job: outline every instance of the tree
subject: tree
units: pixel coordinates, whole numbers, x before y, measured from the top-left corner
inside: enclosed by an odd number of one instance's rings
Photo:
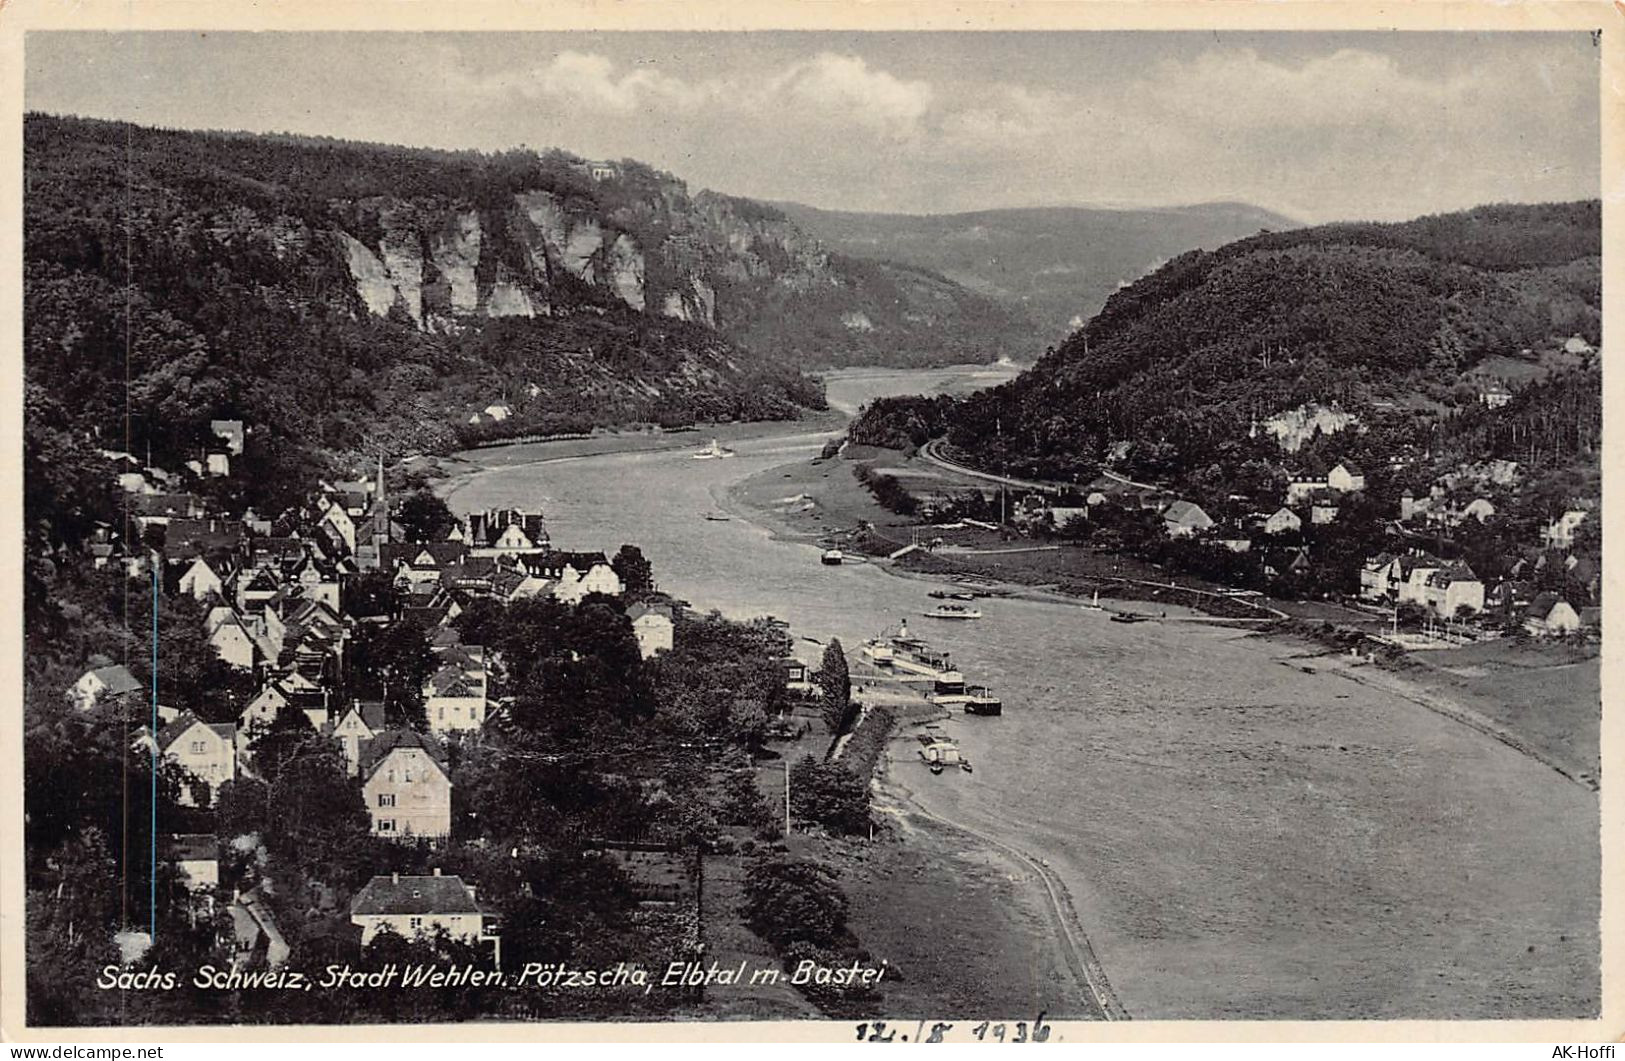
[[[654,591],[655,585],[652,574],[652,565],[645,557],[638,546],[624,543],[611,561],[611,567],[620,578],[625,588],[626,595],[629,600],[637,600],[646,597]]]
[[[458,521],[444,500],[427,490],[420,489],[407,495],[400,505],[395,517],[400,524],[410,542],[440,542]]]
[[[832,639],[826,647],[816,676],[823,695],[822,717],[830,733],[839,734],[847,725],[851,708],[851,685],[849,667],[842,647],[838,639]]]
[[[868,784],[842,764],[833,762],[818,763],[809,755],[798,761],[791,770],[791,790],[792,814],[801,819],[822,824],[839,832],[854,834],[865,832],[869,826],[870,797]]]
[[[820,944],[834,943],[845,934],[849,901],[832,870],[813,862],[787,857],[758,860],[747,870],[745,881],[747,924],[760,936],[782,949],[799,940]]]
[[[361,624],[351,644],[347,681],[350,697],[383,700],[387,714],[398,724],[403,722],[419,729],[425,727],[423,685],[433,671],[434,659],[423,630],[413,622],[399,622],[384,626]]]

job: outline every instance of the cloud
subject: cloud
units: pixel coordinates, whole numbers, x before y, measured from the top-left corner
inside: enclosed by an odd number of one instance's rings
[[[815,114],[826,118],[854,122],[891,137],[911,137],[922,133],[921,123],[933,104],[934,90],[927,82],[904,80],[872,67],[861,57],[823,52],[807,61],[794,64],[770,85],[768,95],[776,109],[779,102],[800,104],[811,108]]]

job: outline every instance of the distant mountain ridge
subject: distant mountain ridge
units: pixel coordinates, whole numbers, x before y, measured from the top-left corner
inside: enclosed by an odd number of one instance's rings
[[[854,437],[919,439],[946,433],[958,448],[986,468],[1008,467],[1012,474],[1069,480],[1114,459],[1131,475],[1166,479],[1192,476],[1269,443],[1257,424],[1288,409],[1335,405],[1371,425],[1393,420],[1394,430],[1369,436],[1429,450],[1428,431],[1463,431],[1483,413],[1480,390],[1497,376],[1528,375],[1542,356],[1572,345],[1589,350],[1601,341],[1601,207],[1596,200],[1575,203],[1489,206],[1397,224],[1336,224],[1249,237],[1212,250],[1186,253],[1111,296],[1100,313],[1015,380],[960,401],[876,403],[854,427]],[[1558,394],[1583,408],[1530,409],[1528,416],[1574,427],[1600,418],[1600,390],[1592,391],[1597,369],[1580,366],[1556,374],[1577,383],[1520,391],[1502,419],[1512,423],[1533,402]],[[1583,429],[1551,445],[1554,462],[1583,451]]]
[[[86,429],[102,429],[172,465],[198,458],[214,417],[260,424],[260,450],[282,458],[439,451],[491,438],[629,423],[784,417],[823,402],[819,387],[798,369],[843,364],[916,364],[995,359],[1015,329],[1004,306],[919,268],[833,254],[772,206],[701,190],[634,160],[592,161],[560,151],[455,152],[300,137],[162,130],[121,123],[33,114],[25,117],[25,357],[28,380]]]
[[[1174,257],[1190,250],[1216,247],[1260,231],[1298,228],[1298,221],[1248,204],[1223,202],[1163,208],[1042,207],[924,215],[830,211],[794,203],[774,203],[801,228],[833,250],[858,258],[885,258],[931,270],[974,291],[999,300],[1032,321],[1036,332],[1028,341],[1032,356],[1099,311],[1111,293]]]

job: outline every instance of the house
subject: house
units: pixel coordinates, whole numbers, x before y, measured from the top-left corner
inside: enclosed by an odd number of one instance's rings
[[[1543,540],[1549,547],[1568,548],[1572,546],[1576,529],[1586,520],[1588,513],[1580,508],[1567,511],[1561,516],[1549,523],[1542,533]]]
[[[482,646],[458,645],[430,648],[437,661],[437,668],[424,684],[425,713],[431,731],[437,734],[463,730],[478,730],[484,725],[487,707],[487,676],[484,650]]]
[[[443,839],[451,834],[451,782],[449,771],[432,739],[409,729],[387,729],[361,745],[361,772],[364,800],[372,821],[373,835],[400,840]]]
[[[488,939],[484,932],[484,917],[476,900],[475,889],[456,875],[442,875],[437,868],[431,876],[406,876],[396,873],[385,876],[375,876],[356,894],[351,904],[351,922],[361,929],[361,944],[365,948],[380,931],[389,929],[408,941],[419,935],[429,936],[443,930],[450,937],[473,943]]]
[[[1479,612],[1484,609],[1485,593],[1483,584],[1466,564],[1455,562],[1431,571],[1426,578],[1424,592],[1424,602],[1439,615],[1447,618],[1455,616],[1464,608],[1472,612]]]
[[[1478,402],[1493,410],[1503,408],[1511,401],[1512,394],[1500,381],[1491,381],[1482,385],[1478,394]]]
[[[214,894],[219,885],[218,838],[213,834],[171,834],[164,845],[166,863],[173,866],[179,883],[191,897],[192,913],[210,917],[214,909]]]
[[[218,477],[228,477],[230,473],[230,459],[228,454],[219,452],[212,452],[205,455],[205,470],[208,475]]]
[[[369,701],[353,700],[350,706],[340,711],[330,730],[330,734],[339,744],[341,753],[345,758],[350,776],[359,775],[363,744],[372,740],[385,729],[385,710],[383,701]]]
[[[790,659],[784,661],[786,677],[786,690],[794,692],[810,692],[814,688],[808,665],[798,660]]]
[[[1306,475],[1294,475],[1289,480],[1285,497],[1285,504],[1289,506],[1307,501],[1315,492],[1329,489],[1329,481],[1325,478]]]
[[[1578,631],[1582,625],[1579,613],[1565,600],[1555,593],[1547,592],[1539,595],[1530,606],[1523,625],[1533,635],[1543,637],[1560,636]]]
[[[204,557],[199,556],[188,566],[179,579],[178,591],[191,596],[200,601],[213,597],[219,598],[224,596],[224,581]]]
[[[1164,510],[1163,515],[1165,530],[1169,537],[1186,537],[1212,527],[1214,521],[1197,505],[1189,501],[1175,500]]]
[[[1326,525],[1336,520],[1340,510],[1339,504],[1330,496],[1315,497],[1311,504],[1310,511],[1312,525]]]
[[[670,650],[673,646],[674,624],[670,607],[663,605],[649,605],[640,602],[629,608],[627,614],[638,642],[641,656],[646,659],[662,651]]]
[[[1329,489],[1341,493],[1357,492],[1365,489],[1365,477],[1362,471],[1350,462],[1339,462],[1327,475],[1326,484]]]
[[[228,606],[218,605],[210,611],[205,621],[205,633],[209,643],[223,662],[239,670],[252,671],[256,660],[256,640],[240,619]]]
[[[1262,528],[1264,533],[1272,535],[1302,531],[1302,520],[1291,508],[1281,507],[1263,522]]]
[[[158,749],[165,757],[179,766],[192,777],[208,786],[208,803],[212,804],[222,784],[235,779],[237,762],[236,727],[234,723],[207,724],[190,712],[185,712],[159,730],[156,740]],[[179,801],[184,807],[197,805],[196,793],[190,785],[183,786]]]
[[[243,421],[230,419],[211,420],[210,428],[214,436],[222,440],[228,453],[234,456],[243,454],[246,433]]]
[[[1479,496],[1463,507],[1457,515],[1456,523],[1462,522],[1469,518],[1475,519],[1482,522],[1494,516],[1496,512],[1495,506],[1486,498]]]
[[[336,499],[329,499],[325,510],[317,526],[318,531],[326,535],[335,546],[342,546],[340,551],[344,553],[354,553],[356,546],[356,526],[354,518],[343,503]]]
[[[595,558],[584,560],[577,558],[566,562],[553,589],[554,599],[566,604],[576,604],[589,595],[596,593],[619,597],[624,591],[624,586],[619,576],[600,553]]]
[[[551,544],[541,511],[529,512],[515,508],[468,513],[466,543],[473,556],[534,555],[548,552]]]
[[[1367,559],[1361,570],[1359,597],[1371,601],[1385,601],[1393,599],[1397,594],[1399,586],[1406,582],[1415,558],[1384,552]]]
[[[102,703],[115,701],[122,697],[141,694],[144,688],[124,665],[109,665],[86,671],[73,686],[69,694],[76,707],[82,710],[88,710]]]
[[[1298,547],[1277,548],[1266,552],[1262,564],[1262,571],[1269,578],[1280,578],[1290,576],[1300,576],[1308,572],[1312,567],[1306,547]]]
[[[1500,582],[1486,593],[1485,603],[1487,608],[1506,614],[1525,611],[1537,595],[1532,583],[1514,579],[1508,579]]]
[[[232,966],[235,971],[253,964],[263,948],[264,965],[273,971],[285,964],[291,955],[291,948],[281,932],[271,909],[261,892],[261,887],[257,886],[246,892],[236,895],[228,908],[232,923]]]

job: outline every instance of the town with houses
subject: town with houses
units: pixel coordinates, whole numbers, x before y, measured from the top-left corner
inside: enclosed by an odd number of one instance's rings
[[[322,484],[304,507],[272,517],[212,512],[197,494],[183,489],[188,478],[229,476],[246,431],[239,420],[212,424],[222,447],[174,474],[146,466],[121,451],[103,454],[125,469],[117,476],[143,544],[128,545],[107,526],[87,546],[95,568],[120,567],[130,579],[153,579],[201,605],[206,643],[251,688],[233,721],[208,721],[156,702],[157,729],[142,727],[133,749],[159,758],[181,771],[180,805],[208,810],[225,784],[256,774],[255,748],[291,711],[332,742],[361,791],[375,837],[410,844],[446,845],[452,834],[453,808],[447,742],[476,739],[502,703],[491,697],[493,661],[481,645],[463,643],[453,622],[476,599],[504,603],[544,597],[571,606],[595,595],[620,599],[626,588],[607,555],[553,550],[542,512],[512,509],[469,512],[436,541],[411,541],[393,512],[381,457],[373,478]],[[387,926],[406,940],[438,934],[479,946],[500,966],[499,917],[477,901],[476,883],[440,873],[408,875],[382,868],[350,901],[350,917],[364,948]],[[421,687],[421,726],[391,715],[383,699],[338,699],[333,693],[358,627],[386,628],[399,623],[426,637],[433,662]],[[269,905],[255,888],[233,890],[228,904],[235,966],[283,967],[292,953]],[[195,896],[198,916],[213,915],[220,883],[220,838],[196,833],[168,835],[159,854]],[[79,712],[105,712],[149,702],[153,693],[121,663],[88,666],[67,694]],[[625,610],[645,659],[673,646],[673,604],[639,600]],[[358,579],[384,579],[393,590],[391,610],[379,612],[349,598]]]

